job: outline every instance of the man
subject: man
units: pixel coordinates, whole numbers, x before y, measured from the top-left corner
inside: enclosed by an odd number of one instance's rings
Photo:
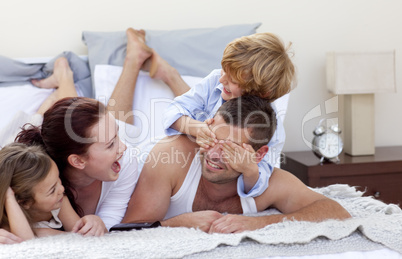
[[[349,213],[336,202],[311,190],[289,172],[276,168],[269,181],[269,186],[260,196],[253,198],[240,198],[237,193],[237,178],[246,172],[244,165],[252,166],[260,161],[268,150],[267,145],[275,129],[275,115],[268,103],[258,97],[244,96],[229,101],[222,105],[215,116],[211,128],[219,141],[216,145],[207,149],[201,149],[198,156],[196,145],[184,135],[175,138],[171,138],[156,144],[150,153],[142,171],[139,181],[130,202],[123,222],[143,222],[162,221],[162,226],[172,226],[197,227],[207,232],[231,233],[257,229],[270,224],[281,222],[285,219],[290,220],[321,221],[327,219],[345,219],[350,217]],[[284,214],[253,217],[237,215],[243,213],[254,213],[265,210],[270,207],[274,207]],[[175,162],[171,159],[162,161],[161,157],[166,154],[175,155]],[[220,213],[230,213],[225,215]]]

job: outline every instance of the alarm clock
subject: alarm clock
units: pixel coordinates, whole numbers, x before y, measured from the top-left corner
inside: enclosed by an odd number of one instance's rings
[[[342,152],[343,148],[343,142],[340,136],[341,131],[337,124],[331,125],[328,129],[321,125],[322,119],[319,124],[313,132],[314,136],[312,145],[312,149],[315,155],[320,158],[320,164],[325,160],[330,161],[334,158],[336,162],[340,162],[339,161],[338,155]]]

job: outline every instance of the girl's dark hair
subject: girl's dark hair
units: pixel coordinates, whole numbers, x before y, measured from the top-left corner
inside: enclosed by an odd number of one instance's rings
[[[43,124],[39,127],[28,124],[24,126],[21,132],[17,135],[16,142],[24,143],[28,145],[41,145],[56,163],[60,172],[60,177],[65,188],[65,192],[73,207],[81,217],[84,211],[76,204],[74,193],[75,191],[63,173],[66,168],[71,167],[68,161],[68,157],[72,154],[82,155],[86,155],[89,147],[94,142],[90,137],[90,131],[93,126],[97,124],[102,116],[106,114],[106,107],[98,101],[93,99],[82,97],[68,97],[58,101],[44,113]]]

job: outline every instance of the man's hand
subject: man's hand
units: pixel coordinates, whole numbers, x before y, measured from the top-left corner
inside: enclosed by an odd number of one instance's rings
[[[213,123],[213,118],[212,118],[204,121],[204,124],[202,126],[198,128],[196,136],[196,143],[202,148],[207,149],[214,146],[218,141],[217,140],[215,135],[211,130],[209,126]]]
[[[265,223],[258,220],[258,217],[251,217],[239,215],[228,214],[220,218],[213,222],[209,230],[209,233],[237,233],[249,230],[249,231],[265,227]]]
[[[85,236],[103,236],[105,232],[107,234],[107,230],[104,223],[101,219],[101,218],[95,215],[86,215],[77,221],[73,228],[71,232],[81,234]]]
[[[197,228],[203,231],[208,233],[210,230],[211,224],[223,216],[220,212],[209,210],[207,211],[200,211],[189,213],[182,214],[177,216],[161,222],[162,226],[176,227],[180,227]]]

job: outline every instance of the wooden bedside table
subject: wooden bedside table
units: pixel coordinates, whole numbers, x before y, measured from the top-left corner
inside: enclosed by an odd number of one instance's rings
[[[339,157],[339,163],[324,162],[320,165],[320,159],[314,155],[313,151],[289,152],[285,153],[280,167],[290,172],[299,178],[307,185],[311,187],[323,187],[328,185],[340,183],[358,187],[358,189],[362,191],[366,190],[365,195],[374,197],[387,203],[393,203],[402,205],[402,146],[394,146],[392,147],[377,147],[375,150],[375,155],[369,156],[352,156],[342,153]]]

